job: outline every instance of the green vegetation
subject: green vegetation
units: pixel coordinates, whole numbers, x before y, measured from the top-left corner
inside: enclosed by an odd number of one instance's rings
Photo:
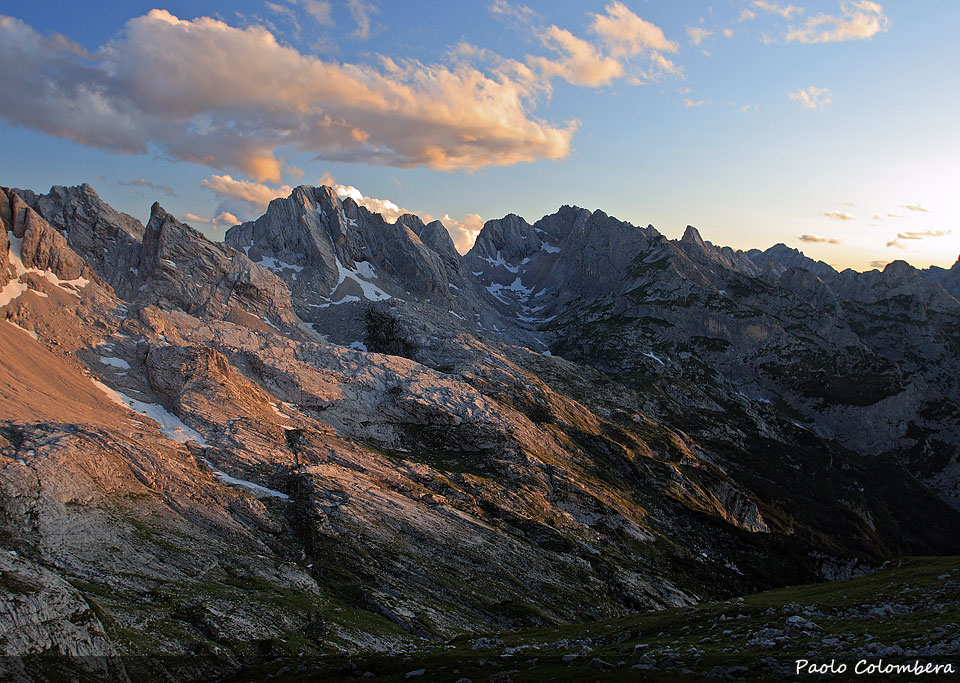
[[[362,654],[356,656],[274,662],[245,672],[229,681],[254,681],[274,673],[277,682],[332,681],[364,676],[373,681],[403,681],[409,672],[424,670],[415,680],[428,682],[453,681],[463,676],[475,681],[697,681],[732,671],[735,679],[768,680],[777,672],[794,681],[796,659],[847,662],[851,669],[860,658],[875,658],[888,647],[897,647],[914,655],[886,656],[885,660],[904,664],[915,659],[958,665],[958,652],[954,646],[960,615],[960,557],[911,558],[879,572],[847,580],[790,587],[721,602],[640,614],[597,622],[488,634],[483,648],[472,649],[476,636],[461,636],[442,646],[418,648],[404,655]],[[798,616],[816,625],[808,631],[789,631],[786,621]],[[831,680],[891,680],[882,676],[839,677]],[[925,647],[933,647],[939,654],[918,654]],[[630,668],[638,664],[651,668]]]

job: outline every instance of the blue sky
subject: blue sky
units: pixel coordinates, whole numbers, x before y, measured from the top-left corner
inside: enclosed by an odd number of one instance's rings
[[[584,205],[676,237],[691,223],[711,242],[745,248],[787,244],[839,267],[866,269],[902,258],[919,267],[952,265],[960,253],[960,91],[958,87],[960,3],[950,0],[915,2],[730,0],[711,3],[646,0],[568,3],[378,2],[374,0],[277,0],[270,2],[42,3],[7,0],[0,9],[0,121],[4,140],[0,184],[46,191],[51,185],[89,182],[113,205],[144,220],[154,199],[216,240],[232,221],[258,216],[266,202],[299,184],[333,183],[389,216],[401,208],[443,220],[463,250],[484,220],[515,212],[532,221],[564,204]]]

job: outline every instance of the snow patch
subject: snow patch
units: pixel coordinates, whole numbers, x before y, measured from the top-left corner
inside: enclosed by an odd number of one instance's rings
[[[643,354],[643,355],[652,359],[665,366],[665,365],[664,361],[659,358],[654,354],[652,352],[648,352]]]
[[[238,486],[249,489],[254,492],[262,494],[266,496],[284,499],[289,499],[288,495],[276,490],[268,488],[250,481],[236,478],[218,469],[207,458],[200,458],[214,473],[222,482],[229,485]]]
[[[549,253],[558,253],[560,250],[560,248],[549,244],[546,242],[541,242],[541,249]]]
[[[366,352],[369,350],[364,343],[359,341],[355,341],[349,344],[347,348],[360,351]]]
[[[4,306],[16,299],[29,289],[26,283],[22,282],[22,276],[31,273],[39,274],[53,284],[80,298],[78,290],[90,283],[86,278],[77,278],[73,280],[61,280],[51,271],[25,267],[22,261],[22,238],[15,237],[12,233],[8,232],[9,248],[7,256],[8,263],[14,267],[16,278],[7,283],[0,292],[0,306]],[[35,291],[37,295],[46,298],[47,294]]]
[[[503,258],[500,251],[498,249],[495,260],[488,257],[478,257],[482,260],[496,267],[502,267],[512,273],[516,274],[519,270],[518,266],[510,266]]]
[[[161,432],[169,438],[180,443],[193,441],[201,445],[207,445],[202,435],[182,422],[178,417],[168,411],[161,405],[141,402],[113,389],[94,379],[90,380],[113,402],[126,407],[152,420],[158,424]]]
[[[130,366],[128,362],[122,359],[115,357],[101,357],[100,362],[106,365],[126,370],[130,370]]]
[[[263,256],[259,262],[256,263],[261,266],[273,271],[292,270],[299,273],[303,270],[303,266],[290,264],[286,263],[281,260],[271,257]]]

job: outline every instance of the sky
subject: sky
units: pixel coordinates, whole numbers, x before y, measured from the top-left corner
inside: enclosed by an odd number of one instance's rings
[[[714,244],[764,249],[781,242],[840,268],[871,269],[901,258],[918,267],[951,267],[960,254],[960,40],[960,3],[953,0],[794,0],[531,2],[447,2],[364,0],[248,0],[228,2],[5,2],[0,5],[0,126],[0,185],[46,191],[52,186],[88,182],[113,206],[145,221],[154,200],[216,241],[230,225],[260,216],[270,200],[301,184],[330,184],[391,220],[404,211],[443,221],[461,251],[468,249],[484,221],[515,212],[532,222],[566,204],[595,209],[677,239],[690,223]]]

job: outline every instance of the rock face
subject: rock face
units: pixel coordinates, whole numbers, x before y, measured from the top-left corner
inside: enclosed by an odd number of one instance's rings
[[[126,674],[209,680],[275,658],[364,649],[389,650],[464,633],[603,618],[813,580],[824,566],[872,564],[900,554],[957,553],[959,515],[908,472],[907,465],[946,492],[953,484],[954,377],[950,347],[958,303],[940,286],[900,263],[879,272],[822,278],[794,259],[781,270],[703,240],[694,228],[679,243],[600,213],[567,206],[531,225],[514,215],[487,225],[470,254],[461,259],[441,225],[405,215],[391,225],[328,188],[298,188],[259,219],[228,231],[228,245],[214,244],[155,205],[142,235],[82,187],[41,196],[5,191],[2,195],[0,345],[0,540],[26,593],[4,586],[5,623],[26,625],[4,652],[49,647],[112,655],[213,653],[215,660],[164,658],[148,673],[137,658],[125,660]],[[134,279],[71,248],[63,231],[86,253],[122,231]],[[852,426],[871,423],[870,444],[856,444]],[[65,624],[84,620],[84,604],[97,618],[72,631]],[[330,337],[306,333],[301,319]]]
[[[236,307],[272,325],[293,325],[295,320],[288,289],[276,275],[251,261],[244,255],[224,245],[210,242],[199,233],[166,212],[156,202],[151,209],[151,217],[145,230],[140,268],[145,290],[139,299],[151,303],[162,301],[199,315],[226,318]]]
[[[141,282],[138,272],[144,231],[143,225],[133,217],[116,211],[102,200],[89,184],[73,187],[54,186],[47,195],[23,194],[27,202],[65,237],[69,246],[76,252],[114,288],[120,296],[128,299],[134,297]]]

